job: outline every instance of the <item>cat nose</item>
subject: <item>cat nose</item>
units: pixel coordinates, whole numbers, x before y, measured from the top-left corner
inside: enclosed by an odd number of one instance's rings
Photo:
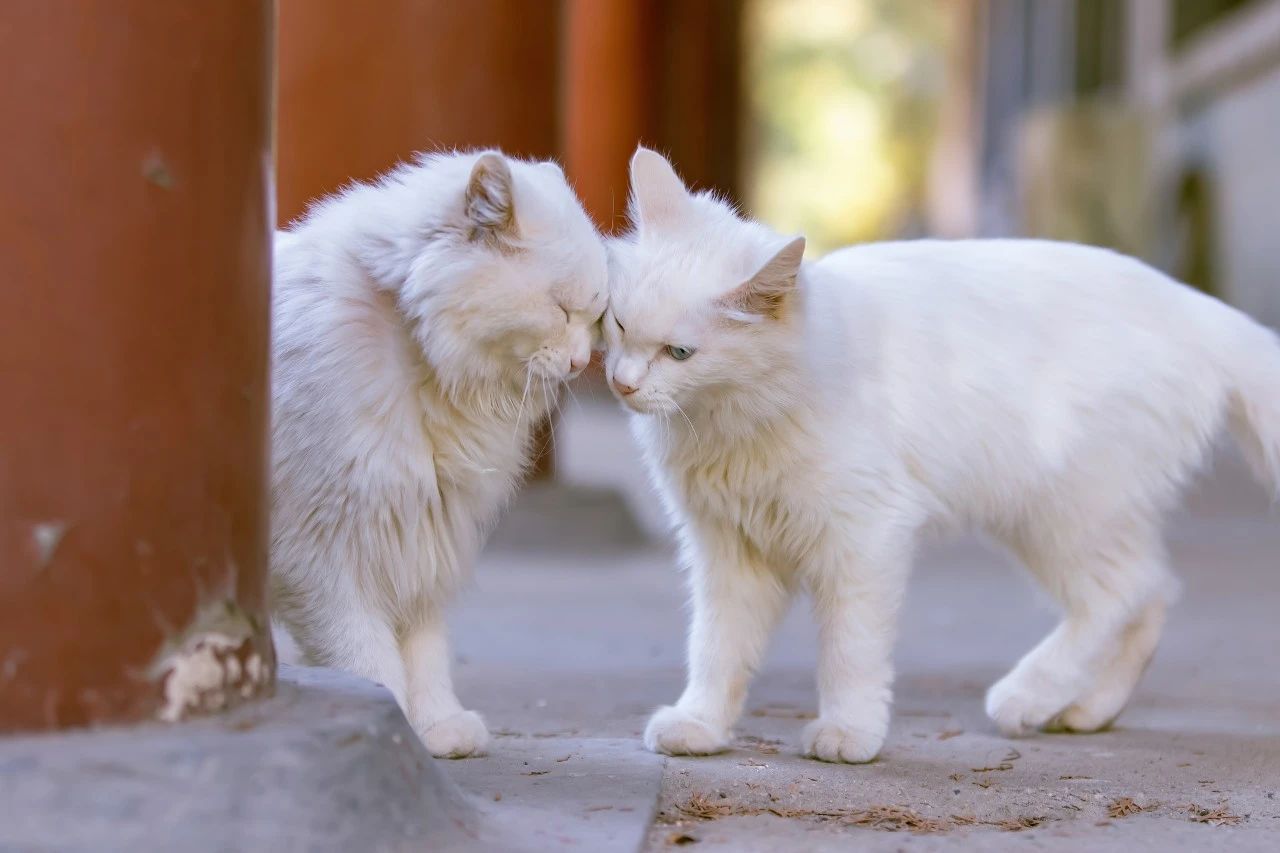
[[[583,371],[588,366],[590,359],[590,355],[585,356],[575,356],[570,358],[570,372],[575,376]]]
[[[620,396],[628,396],[636,392],[639,389],[635,386],[624,383],[615,378],[613,381],[613,386]]]

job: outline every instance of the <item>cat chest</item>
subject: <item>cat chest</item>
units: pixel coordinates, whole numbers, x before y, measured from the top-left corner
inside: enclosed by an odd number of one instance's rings
[[[371,517],[360,524],[362,540],[379,544],[377,564],[394,577],[388,591],[389,599],[409,601],[455,587],[468,575],[485,537],[513,488],[513,476],[501,470],[472,470],[458,460],[435,455],[419,459],[417,466],[404,466],[395,480],[382,483],[368,510]]]
[[[416,440],[384,444],[386,452],[377,467],[380,477],[371,490],[385,513],[393,517],[392,531],[406,550],[433,564],[471,561],[486,529],[490,527],[512,492],[520,469],[520,456],[509,437],[458,433],[439,429]]]
[[[495,424],[437,424],[425,424],[422,433],[422,449],[429,460],[432,472],[442,494],[468,502],[500,504],[507,498],[523,466],[524,458],[521,436],[509,427],[504,428]]]
[[[754,550],[774,564],[792,566],[803,562],[824,529],[821,512],[817,510],[811,495],[797,492],[794,483],[779,479],[715,478],[691,476],[684,479],[684,501],[688,511],[717,528],[735,532]]]
[[[451,506],[470,515],[480,527],[487,527],[513,492],[515,482],[521,468],[520,457],[501,452],[463,456],[447,451],[437,451],[432,456],[432,465],[440,503]]]

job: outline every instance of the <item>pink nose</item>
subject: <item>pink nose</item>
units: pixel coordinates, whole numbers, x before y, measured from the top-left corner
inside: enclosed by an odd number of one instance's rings
[[[614,379],[612,384],[616,391],[622,396],[628,396],[634,393],[638,390],[636,386],[629,385],[618,380]]]
[[[587,358],[571,358],[570,364],[571,372],[576,375],[581,372],[588,366],[590,360],[588,356]]]

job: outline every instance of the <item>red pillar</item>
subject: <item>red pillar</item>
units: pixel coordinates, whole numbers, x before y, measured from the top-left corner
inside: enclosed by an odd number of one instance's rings
[[[588,211],[607,232],[621,226],[628,193],[627,163],[639,141],[667,153],[688,183],[734,196],[740,185],[741,112],[740,104],[742,0],[565,0],[563,80],[563,148],[566,168]]]
[[[0,164],[0,636],[0,730],[43,729],[197,713],[268,690],[275,667],[264,612],[268,304],[271,209],[269,168],[271,4],[268,0],[111,1],[9,4],[0,27],[0,50],[8,68],[0,105],[8,131]],[[210,662],[219,684],[195,671]]]
[[[640,140],[654,144],[648,133],[653,123],[651,115],[654,7],[645,0],[566,0],[563,54],[562,143],[565,168],[587,210],[607,234],[622,226],[627,204],[629,159]]]
[[[742,40],[744,0],[659,0],[661,15],[655,52],[661,61],[654,65],[652,79],[655,114],[650,136],[668,154],[688,184],[701,189],[712,188],[735,199],[741,185],[740,152],[744,131],[741,109]]]
[[[311,200],[331,192],[352,179],[369,179],[421,150],[496,147],[518,156],[553,158],[557,150],[559,3],[548,0],[383,0],[373,5],[343,0],[279,0],[279,220],[283,225],[300,215]],[[536,442],[543,449],[534,473],[549,477],[553,467],[549,427],[542,429]]]
[[[279,0],[279,128],[278,132],[279,220],[284,224],[303,212],[308,201],[337,189],[351,179],[369,179],[422,149],[497,146],[516,156],[553,157],[557,149],[556,48],[559,26],[558,3],[541,0],[384,0],[372,4],[340,0]]]

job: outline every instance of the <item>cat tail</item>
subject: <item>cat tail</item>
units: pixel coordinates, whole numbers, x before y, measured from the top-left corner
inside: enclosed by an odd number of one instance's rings
[[[1243,329],[1235,327],[1235,339],[1229,350],[1236,354],[1232,368],[1232,388],[1229,413],[1229,424],[1232,435],[1258,476],[1270,489],[1275,500],[1280,500],[1280,340],[1274,332],[1248,318],[1243,318],[1248,327]]]

